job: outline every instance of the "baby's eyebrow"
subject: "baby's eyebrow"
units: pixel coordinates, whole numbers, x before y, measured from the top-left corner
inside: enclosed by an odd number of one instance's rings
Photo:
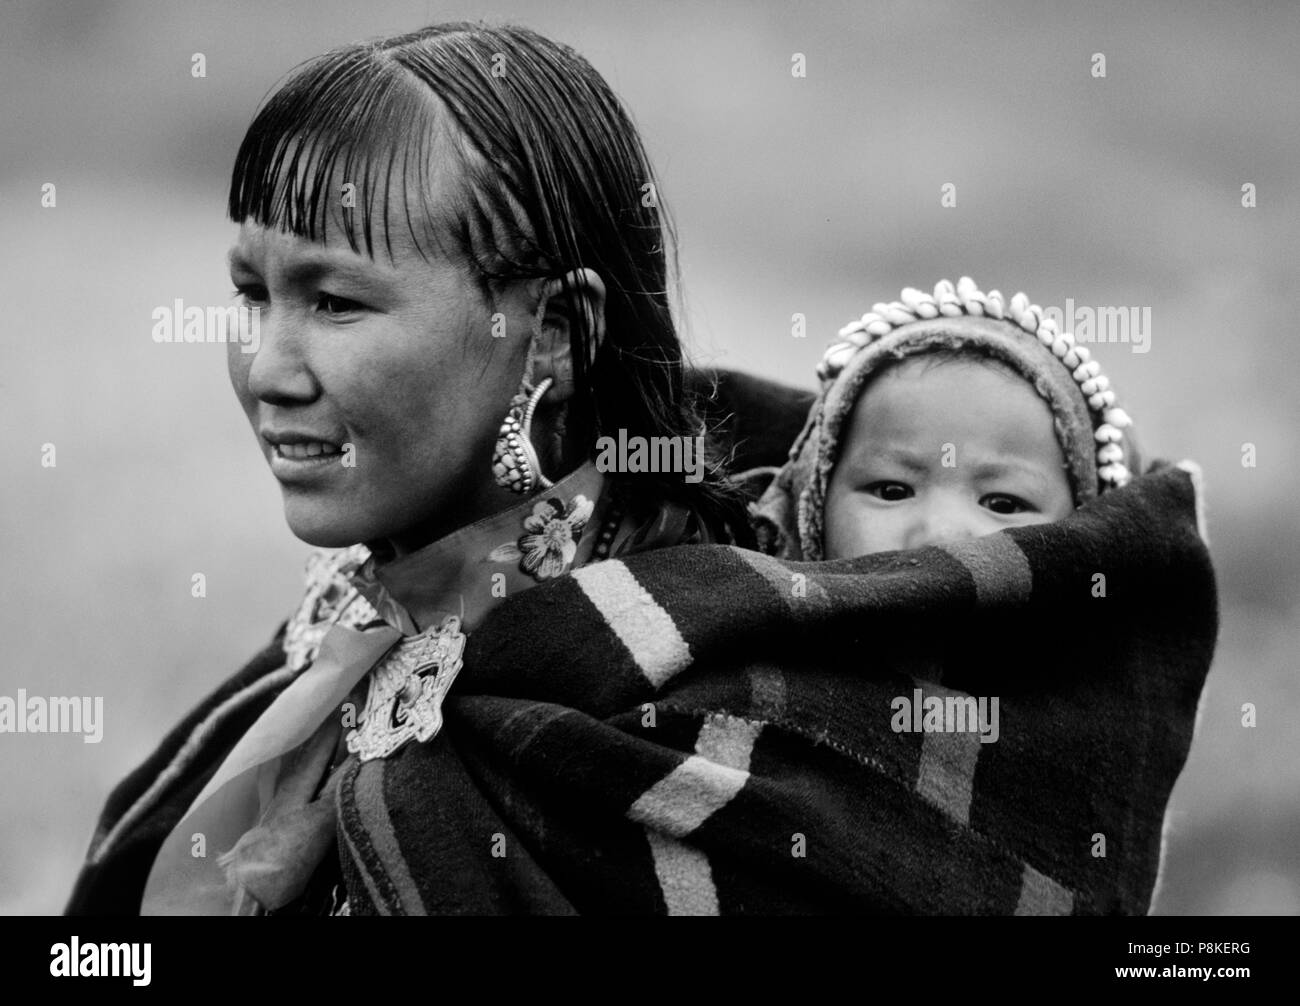
[[[887,448],[881,452],[886,460],[915,473],[923,473],[929,469],[931,462],[928,456],[897,448]]]
[[[1031,478],[1040,484],[1045,481],[1045,476],[1040,466],[1036,464],[1016,458],[1005,458],[978,463],[972,466],[973,476],[978,479],[996,477],[1010,473],[1021,474]]]

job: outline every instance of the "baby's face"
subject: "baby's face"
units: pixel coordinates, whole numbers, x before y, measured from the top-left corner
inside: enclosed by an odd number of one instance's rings
[[[1073,509],[1064,456],[1055,436],[1052,412],[1026,380],[977,361],[920,358],[905,361],[876,377],[859,400],[842,435],[840,458],[831,476],[826,504],[825,551],[828,560],[975,538],[1008,527],[1051,522],[1067,516]]]

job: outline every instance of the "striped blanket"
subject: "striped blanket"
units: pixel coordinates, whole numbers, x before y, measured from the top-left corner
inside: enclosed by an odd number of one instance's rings
[[[353,914],[482,913],[634,913],[713,914],[840,912],[1054,914],[1145,913],[1157,882],[1165,807],[1188,750],[1217,632],[1215,581],[1199,527],[1193,473],[1163,465],[1054,524],[1016,528],[963,544],[818,564],[787,562],[725,545],[670,548],[593,564],[513,598],[472,635],[439,739],[347,770],[339,790],[339,846]]]

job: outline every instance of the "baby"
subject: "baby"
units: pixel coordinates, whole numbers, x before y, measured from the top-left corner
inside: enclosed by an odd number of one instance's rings
[[[954,286],[946,280],[937,284],[932,295],[907,287],[898,302],[876,304],[870,312],[844,328],[818,368],[823,387],[785,465],[751,510],[761,549],[786,558],[814,561],[957,542],[1011,527],[1059,520],[1102,491],[1125,484],[1138,463],[1127,429],[1131,424],[1090,353],[1021,293],[1006,304],[998,290],[983,294],[967,276]]]

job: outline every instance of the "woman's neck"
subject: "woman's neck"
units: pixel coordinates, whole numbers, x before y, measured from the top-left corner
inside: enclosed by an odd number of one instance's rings
[[[520,497],[487,479],[473,491],[460,497],[456,506],[413,528],[381,541],[367,544],[379,565],[416,552],[456,532],[508,510],[520,503]],[[544,473],[553,482],[558,482],[574,473],[586,462],[588,453],[581,438],[566,429],[567,405],[562,404],[546,412],[540,411],[534,420],[533,444]]]
[[[448,615],[459,615],[468,630],[499,600],[584,564],[591,556],[608,507],[604,497],[605,478],[591,462],[555,484],[554,488],[525,497],[515,496],[511,505],[402,555],[374,552],[364,571],[371,603],[404,632],[422,631]]]

